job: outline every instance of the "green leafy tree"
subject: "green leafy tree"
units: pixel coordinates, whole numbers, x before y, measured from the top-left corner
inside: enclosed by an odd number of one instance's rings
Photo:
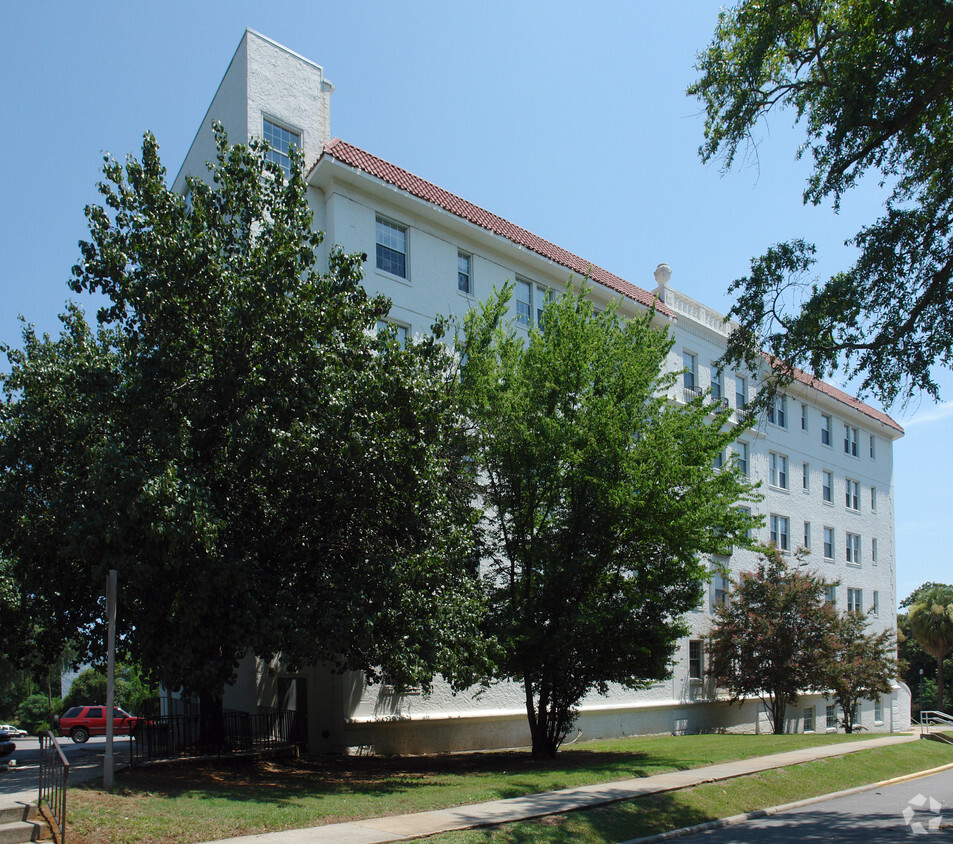
[[[928,584],[914,593],[915,600],[909,605],[906,621],[910,631],[925,652],[936,659],[937,703],[941,708],[944,703],[944,659],[953,649],[953,587],[942,584]]]
[[[265,144],[230,146],[219,129],[217,158],[205,180],[190,179],[188,201],[168,189],[155,138],[146,134],[140,159],[106,160],[101,205],[86,208],[91,232],[71,281],[74,292],[104,295],[95,330],[75,304],[67,307],[59,337],[39,337],[26,327],[22,349],[5,348],[11,370],[2,377],[4,401],[0,408],[0,553],[10,562],[26,613],[76,637],[79,660],[103,656],[103,593],[109,568],[119,570],[121,651],[166,686],[199,692],[214,707],[240,659],[249,651],[299,664],[329,663],[401,684],[429,683],[435,670],[465,683],[481,645],[474,633],[481,614],[472,541],[472,487],[451,377],[453,358],[436,334],[400,347],[393,331],[376,331],[390,304],[363,291],[361,259],[331,249],[326,273],[314,269],[321,235],[313,230],[299,156],[293,156],[290,180],[267,156]]]
[[[825,602],[825,590],[829,583],[818,575],[799,566],[791,568],[775,547],[763,546],[755,571],[742,573],[732,586],[726,602],[716,608],[713,626],[708,638],[709,673],[718,685],[730,692],[732,704],[750,697],[760,697],[770,716],[774,733],[784,733],[786,708],[796,704],[801,691],[827,691],[828,680],[823,668],[832,658],[833,639],[831,634],[837,619],[833,606]]]
[[[25,730],[30,734],[35,735],[44,730],[49,730],[54,716],[62,710],[60,697],[51,698],[44,694],[34,693],[25,698],[16,708],[15,719],[20,728]]]
[[[146,702],[158,694],[158,690],[146,681],[136,666],[126,663],[118,663],[115,668],[114,700],[116,705],[133,714],[141,713],[144,709]],[[88,668],[75,678],[62,702],[62,708],[66,710],[73,706],[92,705],[103,705],[106,700],[107,678],[104,672],[96,668]]]
[[[487,638],[496,643],[496,676],[523,684],[534,756],[553,756],[573,723],[581,699],[592,690],[605,693],[610,682],[636,689],[668,675],[674,642],[687,632],[681,615],[698,604],[706,574],[700,553],[728,553],[730,543],[741,540],[756,522],[734,505],[754,497],[750,486],[735,471],[714,469],[713,460],[736,436],[727,414],[701,398],[685,406],[665,398],[676,376],[663,370],[673,339],[652,325],[653,313],[624,321],[612,307],[596,315],[584,289],[553,298],[545,305],[540,323],[546,330],[530,329],[527,338],[503,323],[511,286],[467,317],[462,384],[473,429],[472,454],[480,485],[486,535]]]
[[[831,631],[832,647],[823,654],[827,690],[841,708],[844,729],[848,733],[853,733],[853,716],[855,705],[862,699],[874,699],[882,694],[887,694],[892,690],[891,681],[896,674],[897,666],[894,657],[894,642],[892,634],[886,630],[876,634],[868,632],[868,618],[861,612],[848,612],[834,618]]]
[[[936,659],[924,651],[910,629],[907,610],[916,602],[919,595],[934,586],[953,589],[945,584],[928,582],[923,584],[900,602],[900,610],[897,615],[897,651],[899,676],[904,680],[912,691],[914,706],[926,709],[943,709],[936,698]],[[953,671],[953,656],[944,658],[944,675],[948,676],[949,672]],[[930,684],[928,695],[926,684]]]
[[[31,695],[44,691],[51,706],[55,691],[59,693],[61,672],[74,659],[69,644],[61,645],[61,635],[52,628],[47,619],[32,614],[14,572],[12,563],[0,555],[0,638],[0,720],[11,720],[20,703]]]
[[[699,78],[687,91],[701,101],[706,117],[702,161],[720,157],[727,170],[751,140],[754,127],[773,112],[789,109],[806,135],[797,155],[809,155],[813,164],[803,200],[816,205],[830,199],[837,211],[842,197],[866,177],[886,186],[883,213],[851,238],[859,253],[853,266],[824,280],[809,280],[815,257],[815,246],[798,239],[775,245],[751,262],[751,274],[731,285],[738,299],[730,314],[740,323],[729,344],[728,359],[755,364],[761,348],[778,358],[789,377],[794,365],[822,377],[839,368],[861,379],[861,387],[887,404],[918,391],[939,397],[931,367],[953,364],[953,327],[949,318],[953,257],[953,5],[919,0],[745,0],[722,12],[711,44],[698,58]]]

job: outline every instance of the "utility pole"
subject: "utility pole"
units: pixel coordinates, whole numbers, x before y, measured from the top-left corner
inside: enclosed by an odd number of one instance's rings
[[[117,571],[113,569],[109,571],[107,582],[107,677],[106,710],[106,746],[104,760],[103,786],[105,790],[110,791],[113,785],[114,769],[114,701],[115,644],[116,601],[117,585]]]

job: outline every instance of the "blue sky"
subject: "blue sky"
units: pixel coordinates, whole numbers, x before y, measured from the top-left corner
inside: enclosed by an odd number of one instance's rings
[[[104,151],[120,158],[138,151],[145,129],[157,136],[167,168],[174,177],[245,27],[255,29],[320,64],[336,88],[331,105],[332,132],[651,290],[655,265],[664,260],[673,267],[672,286],[725,312],[730,307],[726,288],[768,244],[796,236],[818,244],[821,271],[835,271],[851,259],[843,241],[874,215],[882,197],[874,184],[846,198],[840,212],[800,204],[807,166],[793,156],[799,137],[784,113],[759,129],[755,153],[727,175],[697,159],[703,124],[697,104],[683,94],[694,77],[695,54],[709,42],[721,3],[707,0],[665,4],[638,2],[427,2],[381,3],[249,2],[76,3],[39,1],[4,6],[5,45],[0,57],[0,100],[5,128],[0,141],[0,342],[19,345],[18,313],[42,331],[56,332],[85,225],[83,206],[98,199],[95,190]],[[953,493],[953,459],[948,445],[953,406],[924,400],[889,411],[908,431],[894,449],[898,598],[926,580],[952,581],[944,527]],[[953,379],[944,376],[945,398],[953,400]]]

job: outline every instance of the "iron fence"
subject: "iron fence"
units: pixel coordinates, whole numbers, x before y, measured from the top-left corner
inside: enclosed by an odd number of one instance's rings
[[[167,759],[187,757],[220,757],[230,755],[256,753],[286,748],[295,744],[296,712],[287,710],[265,710],[256,714],[228,711],[221,714],[156,716],[137,726],[133,731],[129,745],[131,765],[154,759]]]
[[[66,788],[70,765],[52,732],[44,731],[39,734],[40,752],[38,810],[49,825],[57,844],[66,844]]]

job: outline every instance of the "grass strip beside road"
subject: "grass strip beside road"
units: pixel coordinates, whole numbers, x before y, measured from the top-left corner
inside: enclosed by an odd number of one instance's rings
[[[540,844],[604,844],[652,835],[886,780],[947,764],[953,763],[953,747],[924,741],[872,749],[711,783],[600,807],[495,827],[440,834],[426,839],[429,844],[501,844],[505,842],[532,842]]]
[[[213,763],[176,763],[135,769],[117,774],[115,791],[107,794],[95,783],[69,789],[69,838],[72,844],[99,844],[103,842],[193,842],[364,818],[409,813],[644,776],[819,745],[868,739],[870,735],[815,735],[756,736],[740,735],[660,736],[590,742],[566,747],[554,760],[534,760],[527,751],[517,751],[394,758],[360,757],[327,757],[316,762],[227,760]]]

